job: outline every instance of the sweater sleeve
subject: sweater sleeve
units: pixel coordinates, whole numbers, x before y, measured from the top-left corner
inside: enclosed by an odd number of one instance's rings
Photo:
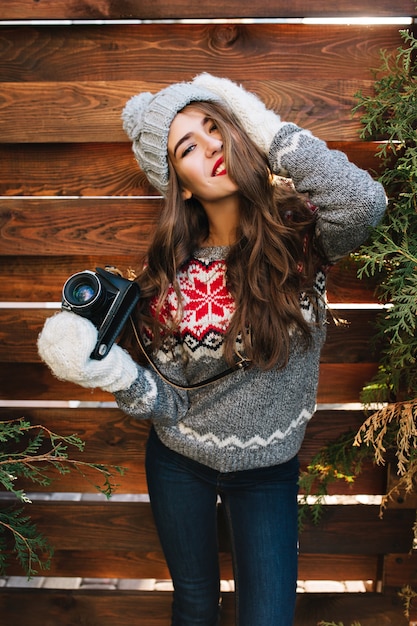
[[[189,405],[187,392],[176,388],[163,381],[156,373],[142,367],[138,367],[138,375],[136,379],[128,389],[116,392],[114,395],[119,408],[127,414],[140,419],[152,419],[158,421],[162,424],[166,425],[175,423],[181,419],[187,411]]]
[[[274,137],[269,154],[270,165],[274,174],[290,176],[298,192],[307,193],[312,203],[318,207],[318,217],[316,229],[316,236],[320,247],[329,262],[335,262],[355,249],[367,239],[371,227],[375,227],[383,217],[387,202],[386,196],[382,185],[371,177],[368,172],[351,163],[343,152],[329,149],[324,141],[318,139],[309,132],[293,124],[289,123],[283,125]]]

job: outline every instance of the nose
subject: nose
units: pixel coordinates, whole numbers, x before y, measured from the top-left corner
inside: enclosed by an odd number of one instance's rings
[[[206,152],[208,156],[211,156],[217,153],[222,151],[223,147],[223,144],[221,138],[217,137],[210,136],[207,138],[206,145]]]

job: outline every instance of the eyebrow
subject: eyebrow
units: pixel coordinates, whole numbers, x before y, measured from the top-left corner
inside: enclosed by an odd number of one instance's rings
[[[192,133],[190,132],[183,136],[176,144],[174,148],[173,153],[174,157],[176,157],[176,153],[181,144],[185,142],[191,137]]]
[[[176,157],[176,153],[181,144],[187,141],[191,137],[193,133],[191,132],[190,132],[186,134],[181,138],[179,140],[176,144],[174,148],[173,153],[174,157]],[[201,126],[204,127],[208,121],[210,121],[211,117],[205,116],[202,120]]]

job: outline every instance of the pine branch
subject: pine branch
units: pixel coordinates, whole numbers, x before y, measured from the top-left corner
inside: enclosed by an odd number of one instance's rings
[[[84,442],[75,434],[65,436],[57,434],[42,425],[32,425],[24,419],[0,421],[0,485],[22,502],[29,504],[30,500],[23,489],[17,486],[19,478],[29,479],[33,483],[44,486],[49,485],[53,479],[49,471],[54,470],[61,474],[66,474],[75,470],[87,481],[108,498],[110,498],[117,485],[113,482],[113,473],[123,475],[124,469],[119,466],[107,466],[103,464],[71,459],[68,453],[68,447],[75,447],[79,452],[84,450]],[[34,567],[48,568],[54,550],[31,521],[30,516],[24,515],[23,509],[15,510],[9,509],[0,513],[0,574],[4,574],[7,563],[7,535],[14,537],[12,551],[29,577],[38,572]],[[103,481],[102,485],[95,484],[87,470],[93,470]]]
[[[382,223],[372,231],[369,241],[352,257],[361,263],[358,273],[359,278],[375,276],[378,283],[376,294],[384,308],[377,317],[374,342],[378,349],[379,361],[377,374],[363,387],[361,398],[366,411],[377,404],[378,409],[367,418],[357,434],[352,439],[342,437],[328,444],[312,461],[306,472],[302,474],[300,485],[307,496],[316,490],[316,509],[331,483],[338,476],[355,478],[362,460],[369,458],[380,464],[385,463],[389,455],[396,455],[399,480],[383,502],[382,509],[397,488],[409,493],[413,488],[417,477],[415,448],[417,441],[416,425],[417,381],[417,163],[417,40],[412,33],[405,30],[400,32],[404,43],[393,53],[381,50],[381,67],[374,71],[374,91],[371,95],[357,94],[358,103],[353,112],[360,112],[363,126],[361,138],[379,141],[377,155],[381,161],[381,174],[379,178],[385,189],[389,200],[386,214]],[[313,516],[318,519],[317,510],[313,510]],[[359,465],[355,468],[356,457]]]
[[[8,534],[13,537],[14,544],[13,551],[21,565],[29,577],[36,575],[39,571],[34,567],[38,566],[42,569],[49,569],[53,552],[53,548],[45,538],[38,532],[36,527],[30,520],[29,516],[24,515],[23,509],[16,510],[8,509],[0,514],[0,534],[4,535]],[[0,573],[4,575],[7,564],[6,550],[7,542],[3,539],[1,546],[3,558],[0,562]],[[41,557],[37,552],[41,551]]]
[[[363,265],[357,276],[378,275],[379,282],[377,293],[381,301],[390,305],[377,319],[376,333],[382,349],[378,373],[364,389],[363,398],[368,402],[384,400],[391,402],[402,398],[411,400],[417,396],[417,209],[417,149],[416,140],[417,118],[417,40],[412,33],[405,30],[400,32],[405,43],[392,54],[382,50],[382,66],[375,73],[374,93],[370,95],[357,94],[359,102],[355,110],[362,112],[363,139],[381,139],[378,155],[382,159],[383,169],[379,179],[384,186],[389,198],[388,210],[383,222],[373,231],[370,241],[360,249]]]

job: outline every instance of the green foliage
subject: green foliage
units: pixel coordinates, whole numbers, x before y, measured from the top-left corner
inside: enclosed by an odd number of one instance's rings
[[[373,232],[369,243],[361,248],[359,256],[362,262],[358,277],[375,275],[379,278],[377,294],[381,302],[389,305],[379,317],[377,324],[377,338],[382,346],[378,373],[363,390],[362,400],[366,405],[376,402],[389,402],[417,398],[417,149],[416,140],[417,118],[417,39],[407,31],[400,31],[405,44],[393,53],[382,52],[382,66],[375,74],[374,94],[370,95],[357,94],[359,103],[355,109],[362,112],[363,131],[361,137],[380,141],[377,155],[382,159],[383,170],[379,178],[387,193],[389,200],[387,213],[382,223]]]
[[[53,480],[49,471],[54,470],[60,474],[66,474],[74,470],[80,473],[87,481],[92,482],[85,472],[87,468],[96,472],[102,482],[101,486],[94,484],[95,488],[109,498],[116,486],[112,479],[112,471],[123,475],[123,469],[118,466],[107,467],[101,464],[84,462],[69,458],[68,448],[72,447],[80,451],[84,450],[84,442],[75,434],[67,436],[58,435],[41,425],[31,425],[29,421],[22,418],[15,420],[0,421],[0,485],[15,496],[18,501],[27,504],[31,502],[25,491],[19,485],[19,479],[23,478],[41,486],[48,486]],[[0,510],[0,575],[4,574],[7,567],[8,547],[17,559],[29,578],[38,573],[37,567],[42,569],[49,568],[53,550],[47,539],[39,532],[24,507]]]
[[[401,31],[403,45],[392,53],[381,51],[382,65],[375,73],[374,91],[371,95],[357,94],[358,104],[354,110],[362,113],[362,139],[378,141],[377,155],[381,160],[381,173],[378,178],[386,190],[389,202],[383,222],[372,231],[369,241],[353,258],[359,262],[358,276],[362,278],[372,276],[378,279],[377,295],[384,308],[377,321],[375,341],[380,353],[378,374],[364,387],[361,398],[369,414],[355,437],[348,433],[331,442],[314,458],[301,478],[300,487],[309,495],[315,490],[317,499],[312,512],[313,521],[320,518],[320,505],[330,482],[339,478],[350,481],[359,473],[364,459],[371,458],[378,464],[383,464],[388,455],[396,455],[399,479],[383,500],[382,510],[389,498],[401,491],[405,494],[415,491],[417,474],[417,197],[417,39],[409,31]],[[417,596],[417,592],[407,585],[400,593],[408,617],[411,603]],[[345,626],[341,623],[321,621],[317,626]],[[361,626],[357,621],[350,626]]]
[[[359,473],[364,459],[369,458],[382,465],[389,454],[397,456],[399,481],[383,501],[383,505],[400,489],[406,493],[413,492],[417,473],[417,205],[417,40],[409,31],[401,31],[403,45],[393,52],[381,51],[381,67],[373,72],[375,78],[373,94],[357,93],[358,104],[353,111],[360,111],[363,125],[362,138],[378,142],[377,155],[381,160],[379,180],[383,184],[389,200],[386,214],[381,224],[371,232],[369,241],[353,258],[359,264],[358,277],[363,278],[372,276],[377,279],[377,295],[384,308],[378,317],[374,340],[379,352],[379,365],[377,374],[363,389],[361,399],[369,415],[355,437],[347,433],[329,444],[314,458],[301,478],[300,487],[306,494],[301,512],[301,522],[305,521],[308,496],[315,492],[316,498],[311,510],[312,520],[319,521],[322,502],[330,482],[339,478],[349,482]]]
[[[299,511],[299,525],[301,530],[309,517],[316,524],[320,521],[322,513],[322,506],[330,484],[338,480],[342,480],[346,483],[352,484],[361,471],[364,460],[373,456],[367,448],[363,447],[359,449],[354,447],[355,431],[348,431],[336,439],[330,442],[315,455],[305,470],[300,473],[299,485],[301,493]]]
[[[30,577],[38,573],[37,566],[41,569],[49,569],[53,552],[53,548],[45,537],[37,531],[36,525],[31,522],[30,516],[25,513],[23,508],[15,509],[9,508],[0,512],[0,574],[4,575],[8,564],[7,557],[7,548],[10,547],[9,538],[12,537],[12,551],[15,555],[22,568],[26,573]]]

